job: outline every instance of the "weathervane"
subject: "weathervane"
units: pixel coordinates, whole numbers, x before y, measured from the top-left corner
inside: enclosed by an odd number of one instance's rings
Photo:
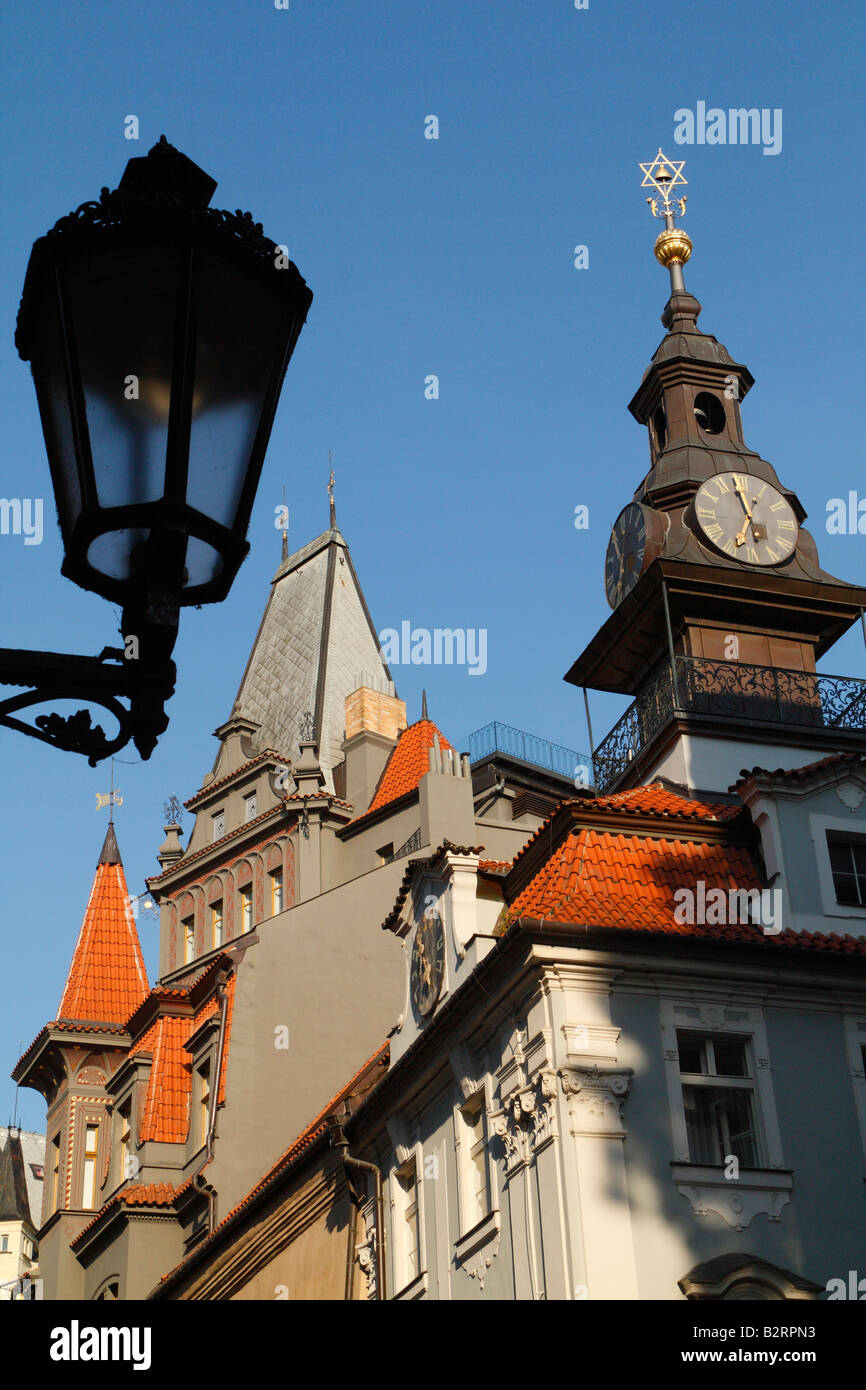
[[[334,488],[335,479],[332,464],[332,454],[329,448],[329,463],[330,473],[328,485],[328,493],[330,509],[330,523],[331,529],[336,529],[336,516],[335,511]]]
[[[682,268],[691,255],[692,243],[687,233],[675,225],[675,218],[685,215],[687,196],[672,199],[670,193],[679,185],[688,185],[683,173],[684,161],[671,161],[660,148],[653,162],[639,164],[644,176],[641,186],[654,188],[658,197],[647,197],[653,217],[665,219],[665,227],[656,240],[654,253],[661,264],[669,269],[672,292],[685,292]]]
[[[114,776],[114,758],[111,759],[111,789],[109,793],[95,793],[97,805],[95,809],[99,810],[107,806],[109,807],[109,824],[113,824],[113,810],[115,806],[122,806],[123,802],[123,798],[115,787]]]
[[[172,794],[170,798],[163,805],[163,810],[165,821],[170,824],[180,824],[183,812],[183,808],[182,804],[176,795]]]

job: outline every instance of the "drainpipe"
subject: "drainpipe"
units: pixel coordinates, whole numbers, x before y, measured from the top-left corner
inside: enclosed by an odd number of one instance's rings
[[[220,1024],[217,1054],[217,1062],[206,1143],[206,1162],[213,1156],[213,1143],[225,1045],[228,1003],[226,991],[228,977],[221,979],[217,990],[220,1007]]]
[[[381,1171],[376,1165],[351,1156],[348,1151],[349,1145],[341,1125],[335,1116],[330,1116],[327,1121],[331,1134],[331,1142],[333,1147],[339,1150],[344,1166],[368,1173],[372,1173],[374,1177],[376,1216],[375,1228],[376,1234],[376,1300],[384,1300],[386,1296],[385,1279],[384,1243],[385,1236],[383,1188]],[[353,1252],[350,1246],[348,1254],[349,1261],[353,1261]],[[349,1271],[347,1270],[347,1290],[351,1285]]]

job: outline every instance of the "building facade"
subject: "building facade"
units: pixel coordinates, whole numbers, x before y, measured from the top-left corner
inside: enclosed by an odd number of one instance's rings
[[[40,1240],[48,1297],[600,1300],[832,1298],[863,1262],[866,1133],[866,681],[819,672],[817,664],[866,609],[866,590],[824,571],[799,498],[745,441],[741,407],[753,378],[698,321],[701,307],[682,282],[690,242],[670,224],[655,250],[672,275],[662,340],[629,407],[647,433],[651,466],[614,525],[604,567],[611,614],[568,671],[571,684],[632,696],[632,705],[592,753],[593,787],[582,787],[577,755],[496,735],[471,756],[454,747],[423,710],[411,724],[391,680],[333,507],[327,532],[282,562],[211,772],[186,804],[195,821],[185,846],[178,817],[168,823],[150,890],[161,910],[159,983],[147,983],[113,830],[106,840],[60,1009],[14,1072],[48,1100],[49,1195]]]

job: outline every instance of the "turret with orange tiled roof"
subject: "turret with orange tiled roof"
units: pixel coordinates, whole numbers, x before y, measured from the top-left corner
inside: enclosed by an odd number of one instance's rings
[[[57,1015],[58,1020],[87,1021],[119,1025],[125,1022],[148,994],[149,986],[139,939],[130,907],[127,885],[113,825],[109,824],[97,867],[90,896]]]
[[[438,739],[439,749],[457,756],[456,751],[431,719],[426,717],[426,701],[424,716],[401,733],[384,769],[372,801],[366,813],[368,815],[417,788],[422,778],[430,769],[430,750]]]

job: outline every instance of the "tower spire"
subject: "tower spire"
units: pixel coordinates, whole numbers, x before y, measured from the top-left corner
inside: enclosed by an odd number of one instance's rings
[[[665,227],[655,242],[654,253],[659,262],[669,270],[672,295],[685,293],[682,268],[691,256],[692,242],[687,233],[675,225],[675,219],[685,214],[687,197],[671,198],[670,193],[679,185],[688,185],[682,172],[685,161],[676,162],[667,158],[660,148],[653,162],[639,164],[644,176],[641,186],[655,189],[657,196],[646,198],[653,216],[664,219]]]

